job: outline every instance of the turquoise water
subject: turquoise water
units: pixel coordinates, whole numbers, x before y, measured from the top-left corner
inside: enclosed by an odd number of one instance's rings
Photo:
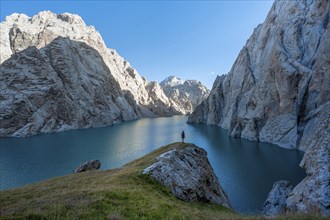
[[[303,156],[302,152],[295,150],[288,150],[270,144],[255,142],[229,137],[226,131],[217,126],[195,125],[186,124],[187,116],[177,116],[165,118],[142,119],[104,128],[84,129],[52,134],[47,134],[26,138],[0,138],[0,170],[1,174],[0,189],[5,189],[17,187],[54,177],[69,174],[84,161],[95,159],[101,160],[101,169],[109,169],[119,167],[160,147],[173,142],[181,141],[180,136],[182,129],[186,134],[186,142],[191,142],[207,150],[210,162],[223,188],[236,211],[244,213],[256,213],[261,207],[274,182],[281,179],[290,180],[294,185],[304,178],[306,172],[298,166]]]

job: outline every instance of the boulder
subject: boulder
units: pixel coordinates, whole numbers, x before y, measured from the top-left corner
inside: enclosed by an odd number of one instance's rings
[[[86,161],[86,162],[82,164],[72,172],[77,173],[93,170],[98,170],[101,166],[101,164],[99,160],[89,160],[91,161]]]
[[[289,181],[281,180],[276,182],[275,182],[267,198],[267,199],[263,205],[262,210],[262,214],[266,216],[275,216],[280,215],[285,213],[287,204],[286,201],[293,189],[293,188]]]
[[[184,149],[175,149],[162,154],[156,158],[157,162],[146,168],[143,173],[149,175],[159,183],[169,188],[174,195],[181,200],[197,202],[209,202],[222,205],[227,208],[231,208],[231,205],[226,194],[221,187],[219,182],[208,160],[206,151],[192,144],[188,144]]]

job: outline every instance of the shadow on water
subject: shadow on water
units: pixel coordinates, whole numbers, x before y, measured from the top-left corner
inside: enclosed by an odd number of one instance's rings
[[[27,138],[0,138],[0,168],[1,174],[0,189],[4,189],[22,186],[31,183],[57,176],[69,174],[82,162],[93,159],[98,159],[102,162],[101,169],[109,169],[119,167],[160,147],[173,142],[181,141],[180,134],[184,128],[186,135],[186,141],[202,147],[207,151],[210,162],[224,189],[227,193],[235,210],[244,213],[254,213],[258,211],[275,181],[282,179],[290,180],[295,186],[305,175],[304,170],[298,166],[304,154],[300,151],[283,149],[274,145],[232,138],[227,135],[227,131],[217,126],[195,125],[186,124],[187,116],[177,116],[164,118],[142,119],[109,127],[68,131],[68,132],[40,135]]]
[[[254,142],[243,139],[229,137],[226,130],[216,126],[196,125],[190,125],[194,134],[203,136],[195,141],[207,150],[209,159],[213,167],[215,172],[234,207],[236,211],[247,213],[254,213],[258,212],[272,187],[273,183],[278,180],[288,180],[294,185],[300,182],[306,175],[304,169],[298,166],[303,156],[303,152],[296,150],[290,150],[281,148],[275,145],[266,143]]]

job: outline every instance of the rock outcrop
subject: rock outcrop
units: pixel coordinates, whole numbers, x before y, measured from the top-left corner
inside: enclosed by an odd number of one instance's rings
[[[289,212],[308,212],[317,211],[325,215],[329,215],[329,153],[330,125],[329,120],[330,98],[330,5],[329,0],[323,0],[282,1],[276,0],[273,5],[264,23],[257,27],[239,54],[229,74],[217,77],[207,100],[197,107],[188,119],[188,123],[202,123],[218,125],[228,130],[231,136],[272,143],[288,148],[299,149],[306,152],[301,165],[307,170],[307,177],[299,184],[293,190],[287,201]]]
[[[98,170],[101,166],[101,164],[99,160],[89,160],[91,161],[86,161],[86,162],[82,164],[72,172],[76,173],[85,172],[87,171],[96,170]]]
[[[43,133],[61,131],[78,128],[105,126],[142,117],[166,116],[185,113],[172,101],[165,97],[159,86],[148,82],[138,74],[136,70],[114,50],[107,48],[98,32],[91,26],[87,26],[80,16],[66,13],[57,15],[49,11],[43,11],[31,18],[23,14],[15,14],[6,17],[5,21],[0,24],[0,44],[1,48],[0,61],[1,65],[0,80],[0,137],[7,136],[28,136]],[[157,91],[150,93],[154,87]]]
[[[188,144],[188,146],[183,149],[173,150],[167,152],[157,157],[157,162],[146,168],[143,173],[149,175],[155,180],[169,188],[176,197],[183,200],[190,201],[209,202],[223,205],[228,208],[231,208],[228,198],[224,191],[223,191],[217,178],[208,160],[206,151],[192,144]]]
[[[267,198],[267,199],[263,205],[262,210],[262,214],[268,216],[274,217],[275,216],[282,215],[285,213],[287,205],[286,201],[293,189],[293,188],[289,181],[280,180],[280,181],[275,182],[272,189]]]
[[[174,101],[184,114],[188,114],[192,113],[196,106],[200,104],[204,100],[208,97],[210,91],[200,82],[196,80],[183,80],[174,76],[170,76],[161,82],[160,85],[164,91],[167,97]]]

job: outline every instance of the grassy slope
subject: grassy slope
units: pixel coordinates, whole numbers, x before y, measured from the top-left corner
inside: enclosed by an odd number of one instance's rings
[[[69,175],[52,179],[20,188],[0,192],[0,219],[239,219],[244,218],[219,205],[185,202],[177,199],[172,195],[168,189],[153,181],[150,177],[141,174],[143,169],[155,161],[155,157],[160,154],[174,148],[182,148],[187,145],[179,143],[175,143],[159,149],[118,169],[102,171],[94,171]]]

